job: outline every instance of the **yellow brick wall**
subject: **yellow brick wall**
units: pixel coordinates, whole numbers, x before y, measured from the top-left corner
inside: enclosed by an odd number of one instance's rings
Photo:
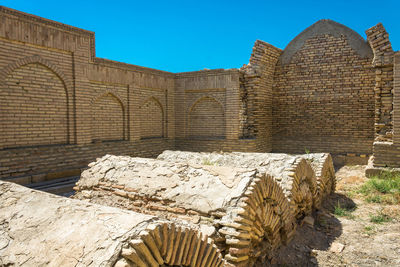
[[[342,34],[320,34],[307,38],[286,63],[278,59],[286,52],[262,41],[256,41],[249,63],[240,69],[225,70],[221,69],[181,73],[176,74],[95,57],[94,33],[6,8],[0,6],[0,130],[0,178],[30,177],[30,181],[36,181],[37,174],[62,169],[83,167],[89,162],[107,153],[136,156],[154,156],[166,149],[176,149],[202,151],[224,150],[228,151],[289,152],[303,153],[307,150],[329,152],[336,154],[350,153],[371,154],[375,131],[391,139],[392,130],[396,129],[396,120],[392,118],[393,87],[399,79],[393,71],[388,52],[388,37],[381,26],[369,33],[369,40],[378,56],[383,55],[383,61],[372,64],[372,56],[360,56],[349,38]],[[375,146],[381,158],[378,164],[383,165],[390,161],[391,166],[396,166],[398,154],[396,141],[389,150],[386,145]],[[374,89],[381,92],[376,96]],[[394,142],[400,137],[393,136]]]
[[[124,140],[124,108],[122,104],[117,97],[109,93],[106,94],[101,96],[94,101],[91,106],[91,112],[92,116],[91,123],[91,136],[92,142],[104,141],[111,140]]]
[[[278,63],[275,71],[273,97],[273,151],[280,151],[300,153],[309,150],[313,152],[328,151],[332,153],[348,153],[353,152],[369,154],[372,152],[372,145],[374,138],[374,90],[375,74],[371,66],[372,58],[363,58],[351,47],[346,37],[323,34],[307,39],[304,44],[292,57],[289,63]]]
[[[95,57],[94,33],[6,8],[0,6],[0,99],[1,103],[0,132],[0,178],[23,183],[36,182],[47,179],[45,173],[64,173],[64,170],[80,168],[99,157],[108,154],[153,157],[166,149],[173,149],[175,129],[174,124],[174,96],[175,74]],[[157,99],[158,105],[150,102],[141,107],[149,99]]]
[[[0,93],[0,108],[1,120],[0,147],[6,148],[15,147],[39,145],[62,144],[68,143],[68,109],[66,89],[63,82],[56,74],[46,67],[40,64],[32,63],[20,67],[12,71],[6,78]]]
[[[221,138],[225,137],[225,122],[224,109],[222,105],[214,99],[209,97],[203,97],[194,104],[189,111],[189,137],[212,137]]]
[[[141,119],[140,124],[140,134],[141,138],[147,138],[164,137],[164,114],[163,109],[159,101],[153,97],[150,97],[140,108]]]

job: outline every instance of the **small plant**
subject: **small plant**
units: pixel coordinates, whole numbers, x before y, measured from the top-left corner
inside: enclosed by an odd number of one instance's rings
[[[367,202],[372,203],[381,203],[382,201],[382,197],[379,195],[370,195],[372,196],[367,196],[366,199]]]
[[[349,198],[354,198],[357,194],[357,192],[353,190],[345,192],[345,195]]]
[[[337,216],[342,217],[346,217],[350,219],[354,219],[356,217],[350,212],[354,211],[354,208],[342,207],[338,201],[337,205],[335,206],[334,213]]]
[[[202,165],[213,165],[213,164],[210,160],[206,158],[206,159],[203,160]]]
[[[310,154],[310,150],[306,148],[305,149],[305,154]]]
[[[392,218],[389,216],[385,214],[381,211],[376,215],[370,215],[370,222],[378,224],[381,224],[385,222],[389,222],[392,221]]]
[[[364,229],[366,231],[371,231],[375,228],[372,226],[365,226]]]
[[[364,229],[364,233],[368,235],[370,235],[374,233],[375,233],[375,228],[372,226],[365,226]]]
[[[358,192],[365,196],[367,202],[377,203],[396,204],[400,203],[400,174],[387,171],[388,172],[382,172],[380,175],[371,177],[366,183],[362,185]]]

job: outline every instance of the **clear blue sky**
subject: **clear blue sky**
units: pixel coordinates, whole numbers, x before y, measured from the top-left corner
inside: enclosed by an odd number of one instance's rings
[[[173,72],[193,71],[208,68],[237,68],[248,63],[254,41],[260,39],[282,49],[299,33],[319,19],[331,19],[350,27],[366,39],[365,30],[381,21],[389,33],[394,50],[400,50],[400,0],[372,1],[368,0],[304,1],[264,1],[240,0],[220,1],[216,0],[184,1],[167,0],[163,1],[139,1],[67,0],[1,0],[0,4],[15,9],[92,31],[96,33],[96,55],[100,57]]]

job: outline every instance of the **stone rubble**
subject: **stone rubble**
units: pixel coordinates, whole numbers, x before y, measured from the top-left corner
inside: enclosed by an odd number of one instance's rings
[[[320,155],[311,163],[303,157],[280,154],[238,153],[198,153],[165,151],[158,160],[107,155],[90,164],[88,169],[84,171],[75,188],[76,192],[74,198],[87,200],[94,203],[112,206],[158,216],[176,222],[184,221],[209,236],[220,250],[225,260],[236,266],[252,265],[258,257],[271,257],[278,246],[288,242],[292,237],[298,223],[316,207],[326,192],[325,179],[334,179],[334,175],[327,178],[323,176],[330,171],[320,171],[316,177],[314,169],[323,168],[330,170],[327,161],[331,160],[330,156]]]
[[[281,186],[293,208],[297,212],[296,216],[298,219],[303,217],[311,211],[312,207],[319,207],[322,199],[328,194],[334,190],[335,184],[334,170],[331,156],[326,153],[317,153],[302,155],[293,155],[274,153],[244,153],[240,152],[224,153],[215,153],[172,151],[167,150],[158,156],[159,159],[171,162],[187,162],[195,164],[206,164],[214,166],[236,167],[247,168],[256,168],[259,172],[271,175]]]
[[[0,181],[0,266],[125,266],[138,266],[142,267],[167,265],[186,266],[225,266],[224,261],[220,252],[212,240],[185,222],[174,223],[151,216],[130,211],[103,206],[57,196],[29,189],[12,183]]]

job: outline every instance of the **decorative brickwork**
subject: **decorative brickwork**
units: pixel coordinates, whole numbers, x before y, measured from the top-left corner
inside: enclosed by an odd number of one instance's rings
[[[176,75],[175,88],[175,118],[176,146],[183,150],[208,151],[223,149],[229,150],[236,149],[246,149],[240,145],[239,134],[239,107],[240,103],[239,94],[239,78],[240,74],[238,70],[219,70],[207,70],[195,72],[180,73]]]

